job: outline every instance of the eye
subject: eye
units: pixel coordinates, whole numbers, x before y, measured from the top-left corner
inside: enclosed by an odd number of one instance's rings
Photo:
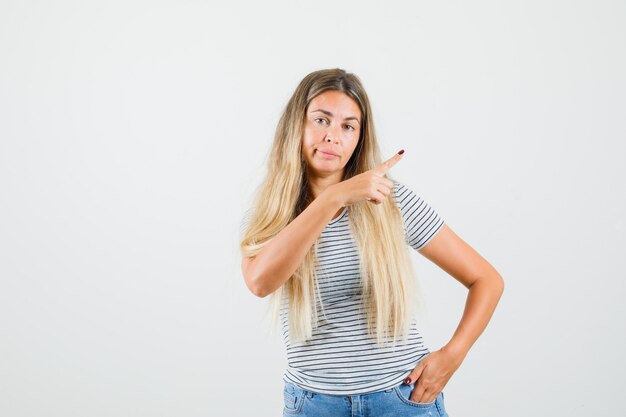
[[[353,131],[356,129],[351,125],[346,125],[347,128],[349,128],[349,130]]]
[[[322,118],[318,118],[314,119],[315,122],[319,124],[321,124],[317,121],[321,121],[320,120],[324,122],[327,122],[326,119]]]

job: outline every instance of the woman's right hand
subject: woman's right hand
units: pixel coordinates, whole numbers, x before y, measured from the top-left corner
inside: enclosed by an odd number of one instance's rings
[[[341,204],[342,207],[356,203],[365,200],[371,201],[375,204],[380,204],[391,192],[394,185],[393,181],[383,177],[386,172],[402,158],[404,151],[401,151],[375,168],[355,176],[349,179],[328,187]]]

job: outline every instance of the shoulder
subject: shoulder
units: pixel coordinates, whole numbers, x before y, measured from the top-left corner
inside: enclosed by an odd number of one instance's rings
[[[405,215],[410,216],[420,213],[429,212],[436,214],[434,208],[423,198],[421,194],[415,191],[412,187],[400,182],[394,181],[394,185],[392,193],[394,201],[395,201],[399,208]]]
[[[414,190],[402,182],[394,181],[394,186],[392,191],[392,195],[394,200],[398,206],[402,209],[406,208],[407,204],[414,200],[419,199],[419,197]]]
[[[411,187],[399,182],[395,182],[393,192],[393,198],[401,212],[404,223],[407,243],[415,249],[418,250],[424,246],[443,226],[444,220],[435,208],[418,193],[415,192]]]

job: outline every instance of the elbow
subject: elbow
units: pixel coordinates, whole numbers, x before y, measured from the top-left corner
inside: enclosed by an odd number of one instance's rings
[[[245,282],[247,286],[251,293],[260,298],[265,298],[268,294],[268,293],[265,288],[264,288],[260,285],[259,284],[260,280],[258,278],[250,277],[243,277],[245,278]]]
[[[504,283],[504,279],[498,273],[497,280],[497,286],[496,286],[498,289],[499,297],[501,297],[504,291],[505,284]]]
[[[259,268],[255,261],[248,261],[246,265],[245,260],[242,269],[242,271],[246,285],[252,294],[260,298],[264,298],[273,293],[276,289],[273,276],[276,273],[268,271],[264,268]],[[268,275],[273,278],[269,279]]]
[[[471,284],[468,288],[469,289],[475,285],[478,285],[482,288],[488,288],[490,292],[491,292],[499,298],[501,297],[504,291],[504,280],[498,273],[493,274],[485,275]]]
[[[253,287],[252,289],[251,287],[251,292],[256,296],[260,298],[265,298],[269,293],[263,289],[258,287]]]
[[[243,258],[242,265],[242,274],[246,285],[250,292],[256,296],[262,298],[266,296],[267,294],[264,289],[258,284],[262,281],[258,275],[255,271],[255,258]]]

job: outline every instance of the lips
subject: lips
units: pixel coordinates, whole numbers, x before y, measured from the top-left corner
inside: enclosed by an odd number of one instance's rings
[[[339,156],[338,154],[328,149],[319,149],[318,147],[317,151],[323,154],[326,154],[323,156]]]

